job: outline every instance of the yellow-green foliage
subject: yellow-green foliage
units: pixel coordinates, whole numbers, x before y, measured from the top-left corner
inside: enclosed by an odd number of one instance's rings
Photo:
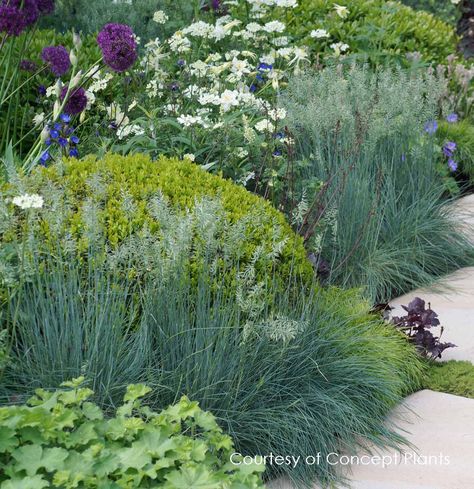
[[[423,388],[430,389],[436,391],[443,392],[465,397],[474,398],[474,366],[471,362],[465,361],[450,361],[444,362],[430,363],[426,373]]]
[[[416,11],[398,2],[382,0],[340,0],[336,2],[332,0],[300,0],[297,8],[289,10],[289,31],[304,38],[307,43],[314,45],[321,52],[332,52],[330,45],[336,42],[348,43],[350,54],[366,55],[370,61],[377,63],[396,60],[402,61],[408,53],[419,52],[425,62],[445,62],[447,56],[455,52],[457,38],[453,27],[426,12]],[[330,36],[328,39],[313,39],[309,36],[311,31],[319,28],[327,30]],[[334,7],[335,3],[348,8],[350,13],[344,19],[338,15]]]
[[[71,160],[47,169],[39,168],[33,174],[30,181],[34,190],[41,194],[43,188],[53,183],[63,189],[65,198],[71,209],[71,214],[68,220],[73,236],[81,237],[84,231],[84,202],[88,199],[97,199],[97,184],[101,187],[100,205],[98,219],[111,246],[115,247],[132,234],[141,230],[145,225],[153,232],[157,232],[159,225],[150,214],[148,202],[160,192],[172,206],[184,212],[194,207],[196,201],[205,198],[215,198],[220,201],[227,220],[234,223],[251,215],[260,216],[252,227],[252,221],[247,228],[249,235],[241,254],[244,263],[250,261],[257,247],[262,245],[269,253],[273,244],[271,240],[275,227],[280,228],[282,237],[286,242],[279,259],[279,274],[287,276],[312,276],[312,267],[307,259],[302,239],[294,233],[282,214],[276,210],[266,201],[230,181],[209,173],[190,162],[162,157],[157,161],[151,161],[147,155],[138,154],[124,157],[110,153],[102,161],[92,156],[81,161]],[[125,199],[133,200],[133,213],[128,212],[124,203]],[[95,180],[96,186],[90,183]]]

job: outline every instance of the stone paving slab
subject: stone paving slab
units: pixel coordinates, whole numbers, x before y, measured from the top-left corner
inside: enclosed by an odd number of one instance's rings
[[[474,363],[474,267],[462,269],[438,281],[435,287],[416,290],[394,300],[391,304],[396,309],[391,312],[395,315],[403,314],[403,309],[399,306],[408,304],[413,298],[418,297],[430,303],[433,310],[438,313],[441,323],[445,328],[442,339],[456,344],[458,348],[452,348],[445,351],[442,360],[467,360]],[[472,237],[474,247],[474,195],[469,195],[455,202],[452,208],[453,217],[459,220],[468,234]]]
[[[441,323],[445,329],[441,340],[454,343],[458,347],[447,349],[443,354],[442,360],[467,360],[474,363],[474,267],[459,270],[440,281],[435,290],[429,288],[416,290],[394,300],[391,304],[395,308],[391,313],[395,315],[405,314],[400,305],[407,305],[414,297],[419,297],[430,303],[432,308],[439,316]]]
[[[393,451],[382,452],[381,455],[389,455],[396,464],[383,467],[375,463],[367,465],[353,464],[344,470],[353,489],[474,489],[474,400],[428,390],[423,390],[410,396],[392,412],[389,422],[395,422],[404,436],[417,452],[410,449],[397,459]],[[467,360],[474,363],[474,267],[460,270],[439,281],[436,288],[427,288],[414,291],[392,301],[393,314],[398,315],[403,311],[400,306],[408,304],[414,297],[420,297],[431,304],[433,310],[437,312],[444,327],[443,340],[455,343],[459,347],[446,350],[442,360]],[[469,195],[453,204],[453,217],[459,221],[470,236],[474,246],[474,195]],[[270,489],[296,489],[288,481],[280,480],[269,485]]]
[[[474,489],[474,400],[428,390],[423,390],[408,397],[402,405],[395,409],[390,419],[399,426],[399,430],[416,449],[415,454],[412,448],[397,457],[392,449],[378,454],[391,457],[386,460],[394,463],[383,468],[378,462],[367,465],[352,465],[351,472],[347,472],[352,489]],[[268,485],[269,489],[298,489],[287,481],[281,480]],[[321,489],[316,484],[313,489]]]

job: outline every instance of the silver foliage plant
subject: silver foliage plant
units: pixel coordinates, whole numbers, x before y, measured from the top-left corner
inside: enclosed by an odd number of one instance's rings
[[[41,190],[45,205],[40,209],[24,211],[12,204],[12,195],[29,192],[20,180],[6,191],[0,192],[0,238],[0,288],[13,289],[19,280],[26,281],[37,272],[37,265],[42,252],[59,254],[65,261],[75,260],[80,253],[86,253],[86,258],[103,261],[113,274],[126,272],[137,283],[152,283],[162,287],[179,277],[187,276],[194,280],[204,279],[234,295],[241,311],[248,319],[248,329],[257,328],[262,335],[262,324],[257,326],[258,318],[264,313],[268,300],[268,289],[273,278],[268,271],[275,270],[287,240],[280,225],[275,221],[271,227],[273,235],[263,244],[256,247],[251,259],[242,264],[242,253],[250,241],[259,239],[252,235],[269,216],[257,211],[234,222],[230,221],[219,199],[206,198],[196,201],[193,207],[183,212],[173,207],[159,191],[147,202],[149,213],[160,228],[153,233],[146,225],[140,230],[134,232],[116,248],[109,247],[99,214],[105,200],[104,187],[96,175],[87,182],[94,190],[93,197],[82,201],[82,231],[80,237],[70,235],[68,217],[72,211],[62,188],[50,182]],[[274,324],[267,323],[268,335],[274,339],[287,339],[291,332],[285,333],[279,318]],[[132,196],[123,194],[122,209],[131,220],[137,205]],[[44,228],[50,230],[47,243],[43,233]],[[88,250],[83,251],[84,239]]]

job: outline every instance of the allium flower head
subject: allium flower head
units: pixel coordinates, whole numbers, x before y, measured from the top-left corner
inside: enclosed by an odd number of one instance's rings
[[[102,51],[104,60],[107,65],[115,71],[122,72],[130,68],[135,62],[138,56],[137,51],[137,46],[134,33],[129,26],[121,24],[114,24],[110,23],[104,27],[97,37],[97,41]]]
[[[44,48],[42,52],[42,57],[43,61],[49,65],[51,71],[55,76],[59,77],[65,74],[69,70],[71,66],[70,57],[68,52],[65,47],[61,46],[50,46]]]
[[[82,112],[86,109],[88,100],[85,90],[81,87],[79,87],[70,91],[67,101],[65,105],[64,110],[65,114],[70,115],[74,115],[78,114]],[[60,97],[61,101],[64,101],[68,90],[68,86],[66,86],[62,89]]]
[[[32,25],[38,20],[40,13],[36,0],[0,0],[0,32],[4,32],[13,36],[18,36],[27,28]]]

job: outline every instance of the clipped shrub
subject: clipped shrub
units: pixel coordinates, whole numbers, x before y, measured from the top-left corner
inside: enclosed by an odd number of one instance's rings
[[[301,239],[294,233],[282,214],[273,208],[270,203],[230,181],[208,173],[190,161],[162,158],[153,163],[146,155],[121,156],[109,154],[102,161],[91,156],[81,161],[70,160],[46,169],[40,168],[18,185],[10,185],[3,197],[11,198],[25,191],[44,196],[46,200],[44,208],[38,215],[38,227],[54,247],[57,243],[58,233],[75,240],[80,252],[86,250],[96,235],[102,234],[106,240],[100,246],[116,248],[135,234],[156,236],[165,243],[174,238],[184,240],[189,260],[197,263],[200,253],[209,253],[213,249],[214,258],[221,262],[227,262],[230,256],[243,268],[253,264],[260,280],[271,279],[275,275],[284,284],[292,276],[311,280],[313,272]],[[13,213],[12,222],[4,232],[5,240],[18,240],[18,213]],[[219,201],[213,207],[204,209],[202,203],[211,199]],[[12,215],[13,205],[4,208],[5,215]],[[145,250],[139,254],[131,253],[133,258],[147,255]],[[195,252],[200,241],[200,251]],[[168,250],[173,255],[179,251]]]
[[[437,171],[440,151],[434,131],[438,114],[438,101],[443,92],[444,82],[431,75],[386,69],[374,73],[366,67],[354,66],[347,69],[330,68],[316,74],[310,73],[293,79],[281,101],[288,114],[288,126],[296,141],[294,165],[301,170],[299,184],[303,189],[299,196],[305,209],[322,211],[308,214],[299,230],[305,237],[314,220],[314,239],[305,240],[309,251],[327,262],[329,281],[340,286],[363,287],[374,301],[385,301],[433,281],[437,277],[473,263],[473,249],[444,197],[445,187]],[[324,192],[310,191],[313,180],[325,181]]]
[[[324,459],[327,453],[358,450],[368,438],[378,446],[394,446],[404,441],[385,424],[387,414],[406,392],[415,389],[421,380],[421,367],[414,348],[393,328],[367,313],[368,304],[361,300],[358,292],[335,289],[318,289],[310,296],[302,292],[298,295],[268,293],[271,303],[251,294],[244,300],[254,312],[242,314],[242,296],[228,294],[209,285],[208,269],[203,269],[196,286],[182,270],[163,279],[150,273],[147,282],[140,287],[140,308],[133,297],[135,291],[123,276],[115,277],[109,267],[115,262],[88,268],[89,280],[77,280],[84,267],[72,257],[67,264],[57,254],[44,258],[42,268],[20,288],[9,304],[9,331],[16,330],[14,346],[0,388],[4,399],[21,399],[36,387],[54,388],[72,376],[84,375],[91,381],[97,403],[102,406],[119,406],[124,386],[132,382],[146,382],[153,390],[146,403],[158,412],[184,394],[199,402],[202,408],[213,412],[222,428],[234,439],[237,451],[245,455],[288,454],[304,457],[321,452],[323,459],[319,466],[269,467],[268,477],[288,475],[301,484],[315,480],[334,481],[341,475]],[[157,259],[155,267],[165,266],[165,259]]]
[[[348,44],[348,53],[359,59],[367,59],[376,64],[395,61],[402,62],[409,53],[419,52],[425,62],[445,62],[447,56],[455,52],[457,39],[454,28],[426,12],[414,10],[398,2],[382,0],[342,0],[336,4],[347,7],[348,12],[338,11],[333,0],[300,0],[298,7],[289,11],[289,31],[298,36],[303,36],[308,44],[326,52],[334,52],[330,45],[339,42]],[[328,38],[312,38],[311,31],[322,28],[330,34]]]
[[[152,390],[141,384],[129,385],[124,396],[124,402],[116,411],[114,417],[106,416],[100,407],[89,401],[93,391],[81,386],[83,377],[63,384],[67,389],[50,392],[39,388],[28,404],[0,407],[0,483],[3,489],[23,488],[40,489],[46,487],[71,489],[79,486],[91,488],[118,487],[148,488],[157,486],[169,489],[189,487],[210,487],[223,489],[229,487],[254,488],[263,487],[259,473],[264,470],[264,465],[244,466],[230,463],[230,457],[234,451],[231,438],[223,434],[212,414],[201,410],[196,402],[192,402],[186,397],[158,414],[142,406],[140,399]]]
[[[450,24],[455,25],[459,17],[459,11],[455,2],[448,0],[444,1],[434,0],[402,0],[403,3],[417,10],[421,10],[429,12],[438,18]]]

